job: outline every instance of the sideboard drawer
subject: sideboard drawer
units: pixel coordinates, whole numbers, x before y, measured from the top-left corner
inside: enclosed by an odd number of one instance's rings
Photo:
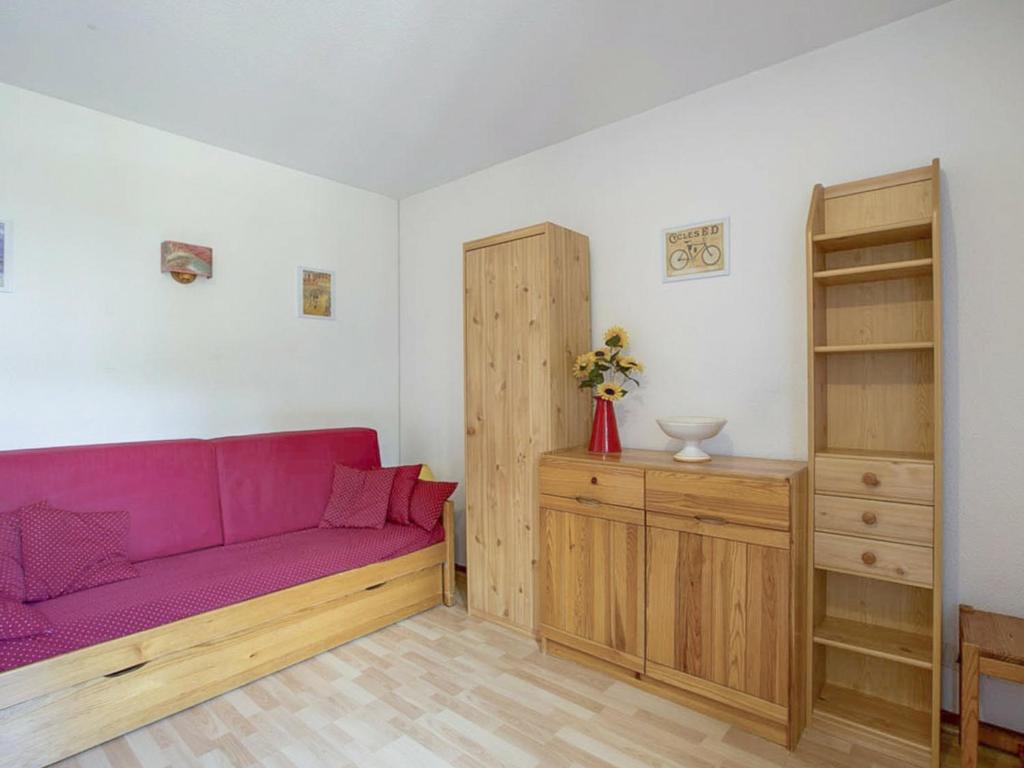
[[[934,468],[932,462],[908,460],[829,456],[818,454],[815,460],[815,475],[814,480],[816,492],[862,496],[931,505],[933,499]]]
[[[648,471],[646,481],[646,507],[649,511],[736,524],[786,530],[790,528],[790,490],[787,482],[733,476],[692,474],[666,471]]]
[[[814,542],[815,567],[835,570],[882,579],[930,587],[933,580],[933,552],[931,548],[825,533],[815,533]]]
[[[816,495],[814,504],[815,530],[931,546],[933,542],[934,511],[932,507],[855,498],[820,495]]]
[[[545,459],[541,462],[539,470],[540,482],[540,493],[574,499],[584,504],[597,502],[606,504],[643,509],[644,493],[644,470],[636,468],[592,465],[585,463]]]

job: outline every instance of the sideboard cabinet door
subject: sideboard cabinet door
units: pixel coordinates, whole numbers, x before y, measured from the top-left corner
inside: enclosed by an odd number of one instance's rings
[[[542,547],[541,580],[542,597],[541,636],[638,672],[644,669],[644,573],[645,531],[642,522],[642,511],[620,509],[617,520],[594,514],[581,514],[548,508],[541,508],[541,535]],[[639,517],[640,524],[625,522],[620,517],[632,515]]]
[[[648,597],[647,622],[647,674],[673,684],[710,694],[717,690],[724,700],[730,691],[739,694],[732,703],[743,706],[747,696],[784,708],[789,704],[789,605],[790,551],[723,538],[651,527],[647,529]],[[761,710],[768,716],[784,717],[786,711],[769,705]],[[708,691],[701,688],[704,682],[713,684]]]

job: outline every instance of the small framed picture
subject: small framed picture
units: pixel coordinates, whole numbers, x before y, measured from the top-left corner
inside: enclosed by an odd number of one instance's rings
[[[721,218],[663,230],[659,250],[659,257],[664,282],[729,275],[731,263],[729,249],[729,218]]]
[[[334,271],[304,267],[298,267],[298,313],[302,318],[333,320],[335,316]]]
[[[9,292],[12,290],[11,285],[11,230],[10,223],[0,220],[0,292]]]

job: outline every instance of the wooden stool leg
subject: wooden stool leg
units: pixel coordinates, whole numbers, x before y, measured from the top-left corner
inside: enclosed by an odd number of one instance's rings
[[[979,698],[980,655],[978,646],[970,643],[961,643],[960,691],[960,728],[961,768],[977,768],[978,762]]]

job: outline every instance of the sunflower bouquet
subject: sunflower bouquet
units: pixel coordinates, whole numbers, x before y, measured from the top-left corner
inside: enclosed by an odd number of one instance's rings
[[[608,329],[603,336],[604,346],[580,355],[576,360],[574,366],[574,375],[581,389],[593,389],[595,396],[611,401],[621,400],[630,390],[628,385],[640,386],[636,376],[644,371],[643,365],[633,357],[623,353],[629,342],[628,331],[617,325]]]

